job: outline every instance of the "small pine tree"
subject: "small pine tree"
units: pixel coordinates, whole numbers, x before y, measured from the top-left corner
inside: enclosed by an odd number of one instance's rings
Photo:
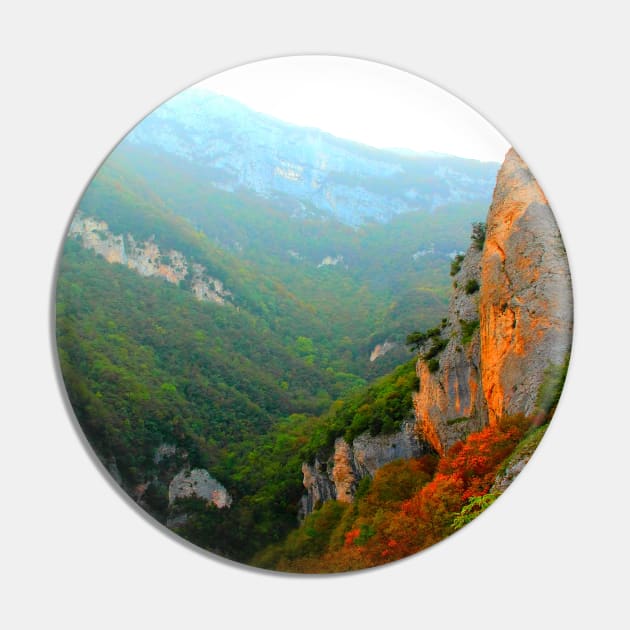
[[[483,248],[486,236],[486,230],[487,228],[486,223],[480,222],[474,222],[472,225],[472,230],[471,239],[478,250],[482,250]]]

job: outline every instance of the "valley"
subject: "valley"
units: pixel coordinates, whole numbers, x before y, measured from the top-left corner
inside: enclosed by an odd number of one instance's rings
[[[492,199],[499,165],[452,157],[376,149],[261,115],[226,97],[189,90],[150,114],[112,152],[82,196],[60,259],[56,306],[59,359],[70,402],[83,430],[105,468],[141,508],[194,544],[234,560],[287,571],[349,570],[395,559],[435,542],[435,537],[387,538],[375,514],[385,509],[396,523],[420,518],[400,506],[463,465],[450,450],[481,431],[492,452],[479,482],[469,480],[454,494],[439,531],[444,536],[470,500],[487,495],[500,466],[524,440],[539,439],[554,407],[570,342],[571,306],[565,300],[568,271],[545,201],[516,155],[509,154],[498,183],[505,206]],[[543,225],[553,233],[544,251],[528,249],[530,276],[515,284],[526,268],[489,257],[510,250],[495,214],[510,214],[510,223],[526,222],[533,234]],[[537,284],[538,310],[560,310],[557,318],[524,316],[519,295]],[[536,374],[515,394],[524,374],[509,354],[536,356]],[[483,225],[485,242],[471,241],[471,225]],[[504,329],[502,348],[492,349],[494,328]],[[555,350],[542,352],[550,328]],[[413,331],[424,331],[415,347],[408,340]],[[536,403],[541,387],[551,402]],[[502,280],[506,264],[510,270],[510,286]],[[546,282],[548,267],[557,283]],[[494,295],[490,285],[505,287]]]

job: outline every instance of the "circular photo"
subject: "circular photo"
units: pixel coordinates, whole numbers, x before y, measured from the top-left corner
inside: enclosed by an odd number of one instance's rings
[[[56,337],[60,369],[75,417],[102,466],[139,507],[161,524],[205,551],[255,567],[291,573],[336,573],[382,565],[419,552],[462,528],[500,497],[532,456],[556,408],[567,370],[572,336],[572,293],[566,253],[549,204],[526,163],[494,128],[460,100],[417,76],[372,62],[333,56],[297,56],[254,62],[207,79],[162,103],[124,137],[98,169],[78,202],[60,256],[56,292]]]

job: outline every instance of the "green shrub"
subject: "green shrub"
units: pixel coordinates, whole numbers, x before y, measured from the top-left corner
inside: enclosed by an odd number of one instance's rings
[[[439,368],[439,360],[436,358],[432,358],[434,359],[430,359],[427,363],[427,367],[430,373],[435,373]]]
[[[427,341],[428,337],[426,333],[424,332],[415,331],[407,335],[405,343],[406,345],[410,346],[410,351],[418,351],[423,344]]]
[[[485,242],[486,234],[486,224],[482,222],[476,222],[472,224],[472,230],[471,239],[478,250],[482,250]]]
[[[479,326],[479,319],[468,321],[463,320],[459,319],[462,335],[462,343],[467,344],[472,340],[472,337],[475,331]]]
[[[438,338],[434,338],[433,342],[431,346],[428,351],[423,354],[423,359],[427,361],[434,358],[438,354],[445,348],[448,343],[447,339]]]
[[[568,368],[569,358],[568,353],[563,363],[559,365],[553,364],[549,365],[544,372],[544,377],[537,394],[536,404],[537,408],[550,416],[557,404],[564,384]]]
[[[471,497],[461,510],[459,514],[455,517],[452,523],[452,528],[455,532],[473,520],[493,503],[497,499],[499,495],[494,493],[489,493],[484,495]]]
[[[450,275],[455,276],[461,269],[462,263],[464,259],[464,254],[457,254],[451,262]]]
[[[470,279],[466,282],[465,289],[465,293],[469,295],[473,294],[479,290],[480,286],[477,280],[473,278],[474,279]]]

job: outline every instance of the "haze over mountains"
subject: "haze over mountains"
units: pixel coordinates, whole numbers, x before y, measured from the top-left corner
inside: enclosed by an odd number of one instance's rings
[[[417,210],[432,211],[441,206],[455,202],[489,202],[499,165],[434,153],[419,154],[403,149],[382,150],[335,137],[318,129],[299,127],[253,111],[235,100],[199,88],[189,90],[171,99],[141,122],[129,135],[124,143],[162,151],[184,159],[212,185],[229,192],[245,189],[272,201],[276,206],[298,215],[318,214],[331,216],[348,225],[356,226],[368,221],[388,221],[396,214]]]

